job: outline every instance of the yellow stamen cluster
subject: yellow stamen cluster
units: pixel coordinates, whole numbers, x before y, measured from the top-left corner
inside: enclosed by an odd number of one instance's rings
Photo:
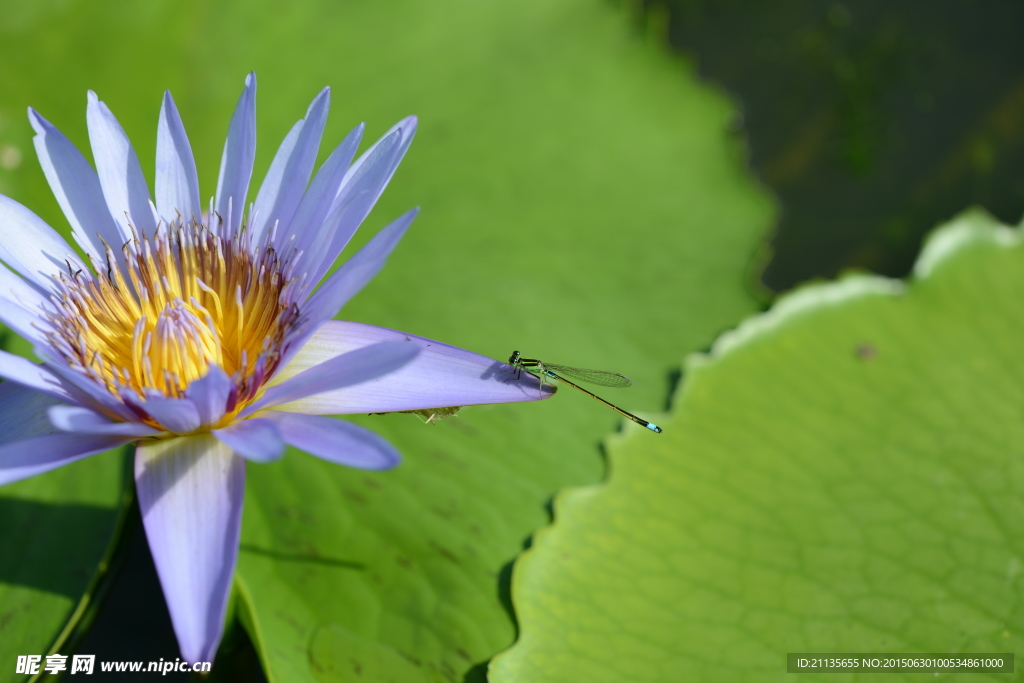
[[[98,275],[80,272],[60,276],[63,284],[58,314],[51,316],[50,340],[71,365],[103,383],[109,391],[120,396],[152,397],[155,391],[167,397],[180,397],[191,382],[206,375],[211,365],[221,366],[234,380],[241,401],[251,397],[278,364],[280,344],[298,319],[297,307],[287,301],[287,280],[274,249],[252,250],[243,236],[220,237],[201,224],[176,222],[169,226],[161,226],[154,237],[138,236],[123,246],[120,260],[108,245],[105,266],[96,263]]]

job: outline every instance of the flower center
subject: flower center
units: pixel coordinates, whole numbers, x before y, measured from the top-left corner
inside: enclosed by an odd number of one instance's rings
[[[169,226],[161,226],[153,237],[137,236],[123,246],[121,259],[107,245],[106,264],[92,264],[99,274],[81,272],[60,276],[61,288],[57,312],[49,316],[48,338],[70,366],[84,372],[123,400],[158,396],[181,397],[191,382],[205,376],[213,364],[222,368],[237,386],[239,403],[249,402],[277,366],[287,334],[298,322],[298,307],[290,301],[286,268],[272,248],[252,250],[244,232],[227,238],[215,234],[202,224],[176,222]]]
[[[208,311],[195,304],[186,304],[181,298],[174,298],[159,314],[153,326],[145,315],[137,321],[133,335],[132,356],[134,375],[142,378],[142,385],[157,388],[166,394],[183,390],[190,382],[206,375],[211,364],[221,365],[223,361],[219,332]],[[162,373],[154,373],[154,368],[162,369]]]

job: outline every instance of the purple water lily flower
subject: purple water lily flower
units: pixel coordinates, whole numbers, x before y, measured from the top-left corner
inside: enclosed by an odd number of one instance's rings
[[[135,478],[145,529],[184,659],[211,661],[221,638],[227,600],[237,558],[246,460],[265,462],[282,456],[286,443],[330,462],[366,469],[388,469],[400,460],[394,448],[372,431],[323,415],[405,411],[544,398],[552,392],[525,373],[516,380],[505,364],[458,348],[390,329],[331,319],[379,270],[414,218],[414,209],[387,226],[329,277],[323,278],[384,189],[413,139],[416,118],[405,118],[353,163],[363,130],[360,125],[341,142],[310,181],[329,106],[329,89],[324,89],[284,139],[244,221],[255,150],[255,76],[250,74],[228,129],[215,198],[203,215],[192,151],[170,93],[165,94],[158,124],[154,204],[132,145],[106,105],[90,92],[86,116],[96,170],[54,126],[29,109],[39,160],[85,259],[30,210],[0,195],[0,285],[0,320],[32,343],[41,365],[0,350],[0,445],[0,484],[10,483],[128,443],[136,443]]]

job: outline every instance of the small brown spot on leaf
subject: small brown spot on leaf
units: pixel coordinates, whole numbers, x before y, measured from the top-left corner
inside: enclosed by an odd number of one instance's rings
[[[456,564],[460,564],[460,560],[453,552],[437,543],[431,540],[430,546],[445,558]]]
[[[865,362],[873,361],[878,355],[878,349],[874,344],[868,343],[861,343],[856,346],[855,350],[855,354],[857,358]]]

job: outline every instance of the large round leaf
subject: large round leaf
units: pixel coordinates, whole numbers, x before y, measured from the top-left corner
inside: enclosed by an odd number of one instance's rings
[[[909,284],[864,275],[802,288],[720,340],[709,356],[691,358],[678,403],[661,439],[617,438],[611,446],[612,477],[606,485],[567,492],[556,501],[554,522],[515,567],[513,597],[521,627],[520,641],[492,664],[495,683],[786,680],[787,652],[1021,652],[1024,622],[1020,602],[1024,523],[1024,353],[1024,247],[1020,234],[977,212],[964,215],[932,237]]]

